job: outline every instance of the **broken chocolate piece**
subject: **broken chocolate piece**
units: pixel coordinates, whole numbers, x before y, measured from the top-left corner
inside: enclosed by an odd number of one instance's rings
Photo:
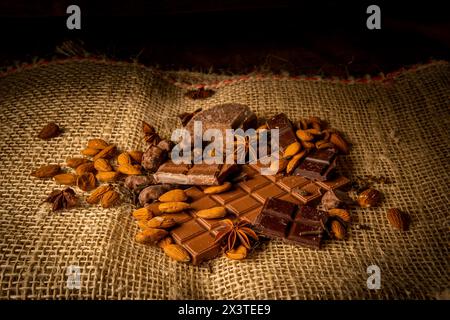
[[[284,152],[285,148],[291,144],[297,141],[297,139],[291,123],[287,116],[283,113],[280,113],[267,121],[267,125],[268,129],[279,129],[279,142],[278,146],[280,151]]]
[[[326,213],[319,211],[314,208],[307,206],[301,206],[299,209],[297,205],[281,199],[273,198],[268,198],[263,207],[255,222],[255,227],[264,235],[273,238],[281,239],[287,242],[304,246],[315,249],[320,249],[322,240],[324,234],[327,217]]]
[[[294,170],[294,175],[302,176],[311,180],[322,181],[326,181],[330,177],[334,170],[336,166],[337,156],[337,151],[333,148],[328,148],[330,149],[315,150],[307,156],[297,169]]]
[[[206,110],[201,111],[193,116],[185,127],[190,132],[192,139],[194,136],[194,121],[201,121],[203,130],[200,134],[209,129],[220,129],[225,138],[225,129],[236,129],[241,128],[245,130],[256,127],[257,121],[256,115],[254,113],[248,106],[240,104],[235,104],[231,103],[227,104],[218,105]]]

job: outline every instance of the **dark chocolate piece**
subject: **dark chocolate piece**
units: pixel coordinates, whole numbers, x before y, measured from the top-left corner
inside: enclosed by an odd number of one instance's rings
[[[257,217],[255,223],[255,227],[263,234],[269,237],[278,238],[291,243],[300,245],[315,249],[320,249],[321,245],[321,241],[325,230],[325,224],[327,220],[327,214],[308,206],[301,206],[300,208],[296,205],[284,200],[275,198],[268,198],[265,203],[260,213]]]
[[[311,180],[320,181],[326,181],[330,176],[333,172],[336,166],[337,155],[337,151],[333,148],[328,148],[330,149],[315,150],[306,157],[300,165],[294,172],[294,175],[302,176]]]
[[[159,183],[177,184],[186,185],[220,185],[227,177],[227,176],[237,170],[237,164],[196,164],[192,165],[180,164],[175,164],[171,161],[168,161],[162,165],[154,175],[155,180]]]
[[[297,141],[296,136],[291,123],[287,116],[283,113],[281,113],[276,115],[267,121],[267,125],[268,129],[279,129],[279,141],[278,146],[280,151],[283,152],[287,146]]]

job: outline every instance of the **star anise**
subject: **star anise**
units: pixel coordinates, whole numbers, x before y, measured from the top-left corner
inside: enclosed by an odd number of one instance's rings
[[[229,219],[223,219],[223,225],[218,229],[219,231],[215,238],[215,244],[226,238],[226,242],[227,250],[231,250],[241,244],[250,250],[251,246],[249,237],[254,239],[255,241],[259,240],[257,234],[249,227],[249,223],[244,221],[234,222]]]
[[[202,110],[202,108],[198,108],[200,109],[196,109],[194,112],[188,113],[190,112],[185,112],[178,115],[178,117],[180,120],[182,124],[182,126],[186,126],[187,123],[191,120],[193,116]]]
[[[52,203],[52,210],[55,211],[73,207],[78,203],[78,199],[73,189],[69,188],[67,188],[63,190],[56,190],[51,193],[44,202]]]
[[[161,138],[160,137],[156,131],[154,127],[144,121],[143,120],[143,125],[144,141],[148,144],[152,145],[156,145],[160,142]]]

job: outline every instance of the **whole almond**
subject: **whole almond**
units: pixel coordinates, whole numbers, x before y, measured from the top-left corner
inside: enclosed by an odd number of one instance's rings
[[[309,121],[307,119],[303,118],[301,118],[297,123],[297,129],[305,130],[308,129]]]
[[[88,191],[94,189],[96,186],[96,181],[95,177],[93,173],[89,172],[90,173],[85,173],[81,175],[78,176],[77,179],[76,183],[78,187],[79,188],[84,191]]]
[[[320,131],[321,131],[321,127],[323,126],[322,120],[318,117],[314,116],[309,118],[309,122],[311,123],[312,128],[317,130]]]
[[[92,157],[99,153],[99,150],[97,149],[89,148],[85,148],[87,149],[83,149],[81,152],[82,155]]]
[[[116,150],[116,146],[112,144],[110,145],[109,145],[96,154],[93,159],[94,161],[101,158],[108,158],[114,155],[114,154]]]
[[[315,129],[316,128],[313,128],[305,130],[307,132],[315,136],[320,135],[322,134],[321,130]]]
[[[58,174],[60,172],[61,168],[59,165],[46,165],[42,166],[38,169],[32,172],[31,175],[37,178],[41,178],[42,179],[47,178],[51,178]]]
[[[295,155],[300,151],[302,146],[301,145],[301,144],[297,141],[291,144],[285,149],[283,154],[283,158],[289,158]]]
[[[289,161],[286,168],[286,173],[288,174],[292,173],[294,169],[298,166],[302,158],[306,155],[307,151],[306,149],[304,150],[292,157]]]
[[[101,182],[111,182],[116,181],[120,174],[118,172],[112,171],[105,171],[103,172],[98,172],[96,176],[97,180]]]
[[[320,150],[323,149],[332,148],[333,146],[334,145],[326,140],[320,140],[315,143],[316,148]]]
[[[340,151],[344,154],[348,154],[350,148],[348,144],[340,135],[336,133],[332,133],[330,137],[330,142]]]
[[[345,237],[345,229],[342,224],[338,221],[337,220],[333,220],[331,223],[331,230],[335,237],[339,240],[343,240]]]
[[[387,211],[387,218],[392,227],[402,231],[407,231],[409,227],[410,217],[405,213],[396,208],[392,208]]]
[[[246,247],[242,245],[239,245],[236,249],[232,249],[226,252],[226,256],[230,259],[235,260],[241,260],[247,257],[248,251]]]
[[[102,185],[95,189],[86,200],[86,202],[90,204],[94,204],[99,203],[99,202],[104,194],[109,191],[112,190],[112,186],[110,185]]]
[[[94,166],[94,163],[90,162],[86,163],[84,163],[78,166],[75,170],[77,175],[82,175],[86,173],[94,173],[96,170]]]
[[[225,216],[226,214],[226,209],[223,207],[212,207],[214,208],[205,209],[197,211],[196,214],[198,217],[206,219],[212,219],[221,218]]]
[[[179,189],[173,189],[161,195],[158,200],[161,202],[183,202],[187,200],[188,198],[186,194],[183,190]]]
[[[364,208],[373,207],[377,206],[381,200],[382,196],[381,192],[377,190],[372,188],[368,188],[360,193],[357,198],[357,201],[360,206]]]
[[[62,173],[64,174],[59,174],[54,176],[54,179],[56,183],[64,185],[73,185],[76,183],[77,177],[76,175],[69,173]]]
[[[173,219],[166,216],[156,216],[158,217],[154,217],[147,221],[146,222],[146,226],[149,228],[156,228],[167,229],[172,227],[176,225],[176,221]]]
[[[328,210],[328,215],[331,216],[340,218],[341,220],[345,222],[349,222],[351,221],[351,217],[349,212],[343,209],[335,208]]]
[[[121,165],[131,164],[131,159],[130,155],[126,152],[124,152],[120,154],[119,155],[117,158],[117,162],[120,166]]]
[[[128,175],[137,175],[141,174],[141,170],[140,170],[136,167],[130,164],[122,164],[118,166],[117,170],[121,173]]]
[[[142,220],[146,221],[152,218],[153,216],[152,212],[148,208],[144,207],[133,211],[132,216],[137,220]]]
[[[101,139],[92,139],[88,141],[88,148],[101,150],[107,147],[108,147],[108,143],[105,141]]]
[[[158,246],[161,248],[163,248],[168,245],[173,244],[173,239],[169,236],[164,238],[158,242]]]
[[[163,249],[164,253],[173,259],[179,262],[188,262],[191,260],[189,254],[184,248],[177,244],[170,244],[163,246]]]
[[[310,141],[314,139],[314,135],[305,130],[297,130],[296,133],[297,136],[300,140],[305,141]]]
[[[154,243],[160,240],[168,235],[168,233],[166,230],[160,229],[147,228],[138,233],[135,238],[136,242],[144,244],[149,244]]]
[[[218,194],[227,191],[231,188],[232,185],[229,181],[225,182],[221,185],[216,186],[212,186],[208,187],[202,191],[206,194]]]
[[[160,203],[158,207],[159,210],[164,213],[174,213],[182,211],[187,209],[191,207],[190,206],[188,203],[182,202],[167,202],[163,203]]]
[[[109,160],[103,159],[105,158],[101,158],[94,161],[94,166],[96,170],[100,172],[104,172],[113,171],[112,167],[111,166],[108,161]]]
[[[85,158],[80,158],[74,157],[72,158],[67,158],[66,162],[67,166],[74,169],[78,167],[78,166],[82,164],[88,163],[92,162],[90,160]]]
[[[61,132],[59,126],[55,123],[53,121],[42,128],[38,135],[38,138],[45,140],[49,140],[50,139],[58,136]]]
[[[301,141],[302,146],[306,149],[313,149],[315,147],[315,143],[313,142],[305,141]]]
[[[109,208],[111,207],[119,200],[120,196],[116,191],[112,190],[110,190],[103,194],[100,201],[103,208]]]
[[[141,151],[135,150],[131,150],[133,151],[129,151],[128,153],[133,160],[137,163],[141,164],[142,160],[143,152]]]

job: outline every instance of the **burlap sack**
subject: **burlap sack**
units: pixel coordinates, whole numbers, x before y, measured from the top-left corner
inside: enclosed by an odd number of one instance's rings
[[[37,65],[3,74],[0,80],[0,222],[0,267],[1,297],[12,299],[192,299],[262,299],[435,298],[444,296],[449,287],[448,239],[449,171],[449,138],[450,64],[437,62],[383,78],[358,81],[341,81],[265,76],[230,77],[177,72],[160,73],[134,64],[84,60],[70,60]],[[181,112],[226,102],[248,104],[261,117],[283,111],[293,119],[313,115],[325,118],[335,127],[343,131],[354,145],[350,155],[340,161],[341,171],[349,177],[367,174],[386,176],[395,183],[379,187],[386,197],[381,207],[354,211],[361,223],[369,226],[370,230],[351,229],[348,240],[327,242],[323,250],[317,251],[272,241],[241,262],[234,262],[222,257],[197,267],[173,262],[158,248],[136,244],[133,239],[138,229],[130,214],[132,207],[128,203],[108,210],[87,206],[59,213],[49,213],[39,209],[39,204],[56,185],[51,180],[43,181],[28,176],[32,169],[47,163],[63,164],[68,156],[78,155],[88,139],[98,137],[117,143],[124,150],[141,147],[141,121],[145,120],[155,125],[164,136],[179,124],[176,115]],[[402,233],[391,228],[384,215],[389,207],[399,207],[410,214],[413,222],[410,231]],[[66,130],[61,137],[48,141],[37,140],[36,133],[48,121],[55,121]],[[217,93],[208,100],[194,101],[184,96],[186,89],[204,86],[215,89]],[[375,264],[381,269],[381,290],[369,290],[367,286],[367,268]],[[68,266],[80,266],[80,289],[67,287]]]

